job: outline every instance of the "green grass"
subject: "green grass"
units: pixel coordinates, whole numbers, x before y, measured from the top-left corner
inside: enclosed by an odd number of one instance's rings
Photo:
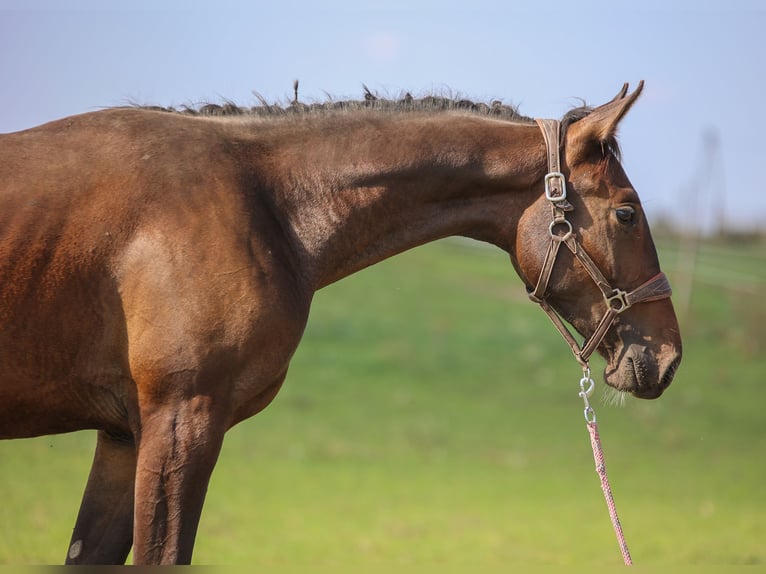
[[[609,566],[621,563],[594,466],[577,391],[580,373],[576,362],[543,313],[529,302],[505,255],[455,240],[432,244],[391,259],[328,288],[317,295],[305,338],[295,357],[284,389],[267,410],[230,431],[210,486],[195,553],[195,563],[283,567],[466,566],[498,570],[523,564]],[[686,356],[674,384],[659,401],[630,400],[622,407],[595,402],[611,482],[630,549],[637,564],[766,564],[766,498],[762,492],[766,483],[766,307],[760,295],[766,287],[766,254],[761,246],[706,246],[699,258],[689,310],[681,322]],[[94,432],[0,443],[0,565],[62,562],[93,453]],[[661,248],[661,258],[674,283],[683,280],[677,247],[670,241]]]

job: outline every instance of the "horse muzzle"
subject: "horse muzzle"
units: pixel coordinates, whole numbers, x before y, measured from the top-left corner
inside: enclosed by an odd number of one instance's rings
[[[637,398],[648,399],[657,399],[671,383],[681,361],[681,350],[674,347],[669,348],[664,346],[661,352],[655,353],[644,345],[636,344],[630,344],[614,366],[607,366],[604,375],[605,381],[611,386],[623,392],[628,392]]]

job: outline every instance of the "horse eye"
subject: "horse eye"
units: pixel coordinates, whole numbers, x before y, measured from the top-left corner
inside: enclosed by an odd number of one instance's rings
[[[631,224],[635,223],[636,215],[635,208],[628,206],[620,207],[615,210],[617,218],[621,223],[626,224]]]

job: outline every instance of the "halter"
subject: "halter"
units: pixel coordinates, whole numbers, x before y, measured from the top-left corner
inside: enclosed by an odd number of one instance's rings
[[[671,296],[671,287],[664,273],[660,272],[635,289],[629,292],[612,287],[577,240],[571,224],[566,218],[566,212],[575,209],[567,200],[566,178],[560,170],[560,124],[559,120],[535,119],[542,131],[546,145],[549,172],[545,177],[545,197],[551,203],[553,219],[549,227],[550,241],[536,287],[529,294],[530,299],[541,306],[570,347],[576,359],[586,369],[588,365],[588,359],[602,341],[608,330],[618,315],[637,303],[660,300]],[[559,249],[563,243],[580,262],[603,294],[607,309],[592,335],[580,347],[562,319],[546,300],[548,286]]]

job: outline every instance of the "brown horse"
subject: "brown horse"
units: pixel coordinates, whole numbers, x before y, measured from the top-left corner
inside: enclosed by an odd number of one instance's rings
[[[74,116],[0,138],[0,439],[99,429],[94,461],[67,555],[68,563],[123,563],[132,545],[136,564],[189,563],[207,486],[227,429],[264,409],[278,392],[305,327],[314,291],[415,245],[458,234],[487,242],[506,250],[527,288],[587,337],[596,332],[605,299],[570,249],[559,252],[542,292],[537,285],[551,239],[551,208],[566,215],[572,234],[611,286],[634,290],[661,271],[640,201],[620,165],[615,139],[617,124],[638,97],[640,88],[597,108],[572,111],[561,121],[561,179],[568,194],[565,203],[546,197],[543,180],[548,170],[545,138],[535,123],[496,103],[489,106],[438,98],[381,100],[368,93],[365,101],[243,109],[231,105],[184,111],[122,108]],[[618,314],[597,347],[607,362],[606,383],[640,397],[656,398],[670,382],[681,357],[680,335],[670,299],[647,299]]]

